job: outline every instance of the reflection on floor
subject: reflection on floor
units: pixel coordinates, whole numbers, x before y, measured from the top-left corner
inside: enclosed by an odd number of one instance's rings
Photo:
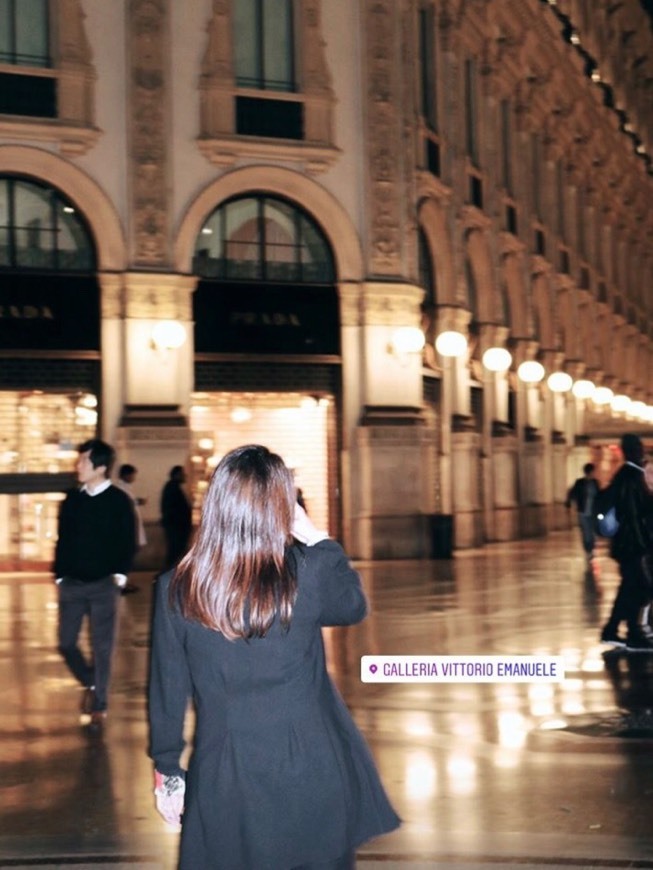
[[[372,603],[372,615],[360,627],[325,632],[331,671],[370,743],[390,795],[405,823],[399,831],[361,848],[358,864],[366,870],[499,867],[529,868],[653,867],[653,832],[651,827],[653,655],[608,653],[598,641],[598,629],[611,604],[617,580],[614,563],[601,551],[592,572],[586,572],[577,534],[569,532],[531,541],[492,545],[438,562],[363,563],[359,566]],[[0,793],[1,799],[0,866],[174,868],[177,835],[167,830],[154,811],[145,719],[144,685],[147,668],[151,575],[134,575],[140,593],[121,598],[121,625],[110,716],[103,738],[89,734],[79,723],[79,694],[55,651],[56,605],[54,588],[46,574],[0,574]],[[529,654],[564,656],[567,679],[561,684],[511,683],[384,684],[360,682],[360,656],[370,654],[402,655]]]

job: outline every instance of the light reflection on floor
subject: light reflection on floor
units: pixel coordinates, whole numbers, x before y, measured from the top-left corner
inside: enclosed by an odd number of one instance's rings
[[[399,831],[361,849],[360,867],[382,858],[386,866],[442,866],[450,858],[507,865],[519,856],[545,861],[599,858],[618,862],[653,857],[650,817],[653,771],[650,740],[618,738],[610,727],[628,712],[653,708],[653,656],[608,656],[598,641],[598,628],[611,605],[616,579],[614,564],[601,554],[595,574],[586,574],[576,533],[557,533],[546,539],[493,546],[458,554],[449,562],[366,563],[360,566],[373,611],[361,626],[324,632],[330,670],[372,747],[388,790],[405,824]],[[162,867],[173,867],[176,836],[166,831],[153,810],[144,705],[151,575],[135,576],[141,592],[121,599],[121,628],[110,719],[103,739],[90,739],[79,724],[79,694],[53,651],[57,616],[54,589],[45,575],[0,576],[0,672],[3,702],[0,708],[0,784],[3,808],[0,859],[14,855],[97,854],[158,855]],[[531,654],[564,656],[567,677],[562,684],[379,684],[360,682],[360,656],[371,654]]]

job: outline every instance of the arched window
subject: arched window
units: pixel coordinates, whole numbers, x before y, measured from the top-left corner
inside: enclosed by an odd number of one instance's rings
[[[94,244],[85,220],[70,201],[55,189],[30,179],[11,176],[0,176],[0,269],[82,272],[94,272],[96,261]]]
[[[276,197],[258,195],[232,199],[222,204],[208,217],[199,234],[194,254],[194,272],[204,278],[222,279],[231,282],[237,281],[302,284],[332,284],[335,280],[335,269],[329,244],[316,223],[304,212],[291,203]]]

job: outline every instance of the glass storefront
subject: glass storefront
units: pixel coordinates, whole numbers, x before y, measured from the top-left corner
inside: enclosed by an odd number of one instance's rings
[[[195,508],[198,512],[212,471],[224,454],[238,446],[255,443],[264,445],[281,456],[294,473],[296,484],[301,491],[311,518],[318,528],[329,529],[335,518],[330,516],[329,469],[333,464],[330,460],[329,421],[333,403],[333,396],[315,396],[299,393],[203,392],[192,395],[191,424],[193,443],[191,461],[191,484]]]
[[[59,505],[66,487],[72,483],[78,444],[96,435],[97,417],[97,398],[92,394],[79,391],[50,392],[37,390],[0,391],[0,567],[8,569],[49,564],[53,557]]]

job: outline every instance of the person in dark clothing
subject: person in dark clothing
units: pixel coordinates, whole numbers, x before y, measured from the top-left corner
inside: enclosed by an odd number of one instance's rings
[[[595,522],[593,506],[600,487],[594,476],[595,467],[592,463],[588,463],[583,466],[583,477],[577,479],[569,490],[565,504],[568,509],[575,503],[581,534],[582,544],[588,563],[593,559],[595,542]]]
[[[76,470],[81,488],[70,491],[61,505],[53,569],[58,587],[59,606],[58,649],[72,674],[85,689],[82,704],[82,711],[91,715],[91,726],[100,727],[107,711],[107,698],[116,628],[116,604],[120,587],[125,583],[136,548],[136,523],[132,503],[127,495],[112,485],[108,477],[115,458],[113,447],[98,439],[92,439],[79,446]],[[89,663],[77,644],[84,616],[89,618],[94,658]]]
[[[185,554],[188,548],[192,529],[192,508],[182,486],[185,481],[185,473],[182,466],[177,465],[170,470],[169,479],[164,486],[161,495],[161,524],[163,528],[166,540],[166,554],[165,571],[175,566]]]
[[[647,622],[648,608],[651,595],[646,559],[653,550],[653,536],[651,518],[653,511],[653,498],[647,488],[644,477],[644,448],[641,440],[636,434],[624,434],[621,440],[621,448],[625,460],[609,485],[614,491],[614,503],[619,527],[617,533],[611,540],[611,556],[618,562],[621,580],[610,616],[601,633],[601,641],[639,651],[653,651],[653,633]],[[621,621],[627,622],[628,633],[625,641],[618,635]]]
[[[358,576],[340,545],[316,528],[297,502],[291,474],[279,456],[256,444],[231,450],[218,464],[205,497],[201,522],[193,545],[176,570],[161,576],[156,583],[149,696],[150,753],[155,765],[156,807],[169,824],[182,825],[179,870],[292,870],[351,870],[356,846],[366,840],[392,830],[401,824],[383,789],[372,756],[327,672],[321,627],[359,623],[367,613],[367,601]],[[196,728],[188,772],[181,767],[186,707],[192,695],[196,712]]]

